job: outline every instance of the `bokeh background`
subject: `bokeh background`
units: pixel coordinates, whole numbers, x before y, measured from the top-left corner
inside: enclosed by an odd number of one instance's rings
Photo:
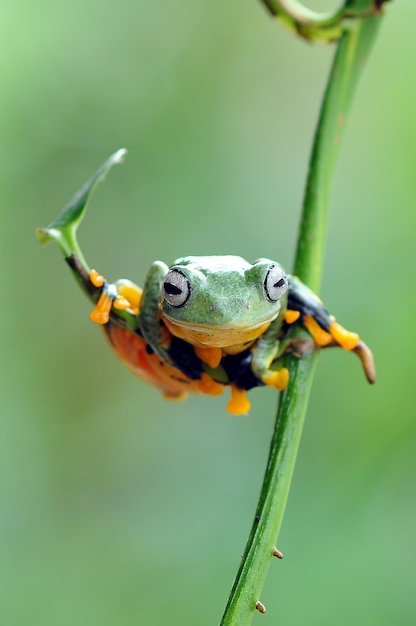
[[[193,397],[184,403],[168,403],[120,365],[87,315],[91,308],[71,277],[56,246],[40,247],[34,235],[35,226],[45,226],[112,151],[124,145],[130,150],[125,165],[115,168],[97,191],[79,234],[88,261],[110,279],[126,276],[142,284],[149,264],[158,257],[169,263],[183,254],[234,253],[250,259],[269,256],[291,268],[310,144],[332,52],[329,46],[315,46],[299,41],[270,19],[258,2],[172,0],[163,4],[143,0],[50,2],[4,2],[0,29],[2,274],[0,491],[0,621],[5,626],[111,626],[150,625],[213,626],[222,614],[251,523],[265,465],[277,400],[273,390],[253,390],[251,415],[237,418],[225,413],[226,398]],[[390,5],[350,118],[334,190],[321,295],[342,324],[357,330],[373,349],[379,366],[377,386],[367,386],[356,357],[336,350],[321,356],[279,545],[286,560],[273,562],[262,597],[269,613],[254,616],[254,623],[295,625],[408,625],[416,623],[414,547],[416,505],[414,376],[416,92],[414,34],[416,3],[402,0]]]

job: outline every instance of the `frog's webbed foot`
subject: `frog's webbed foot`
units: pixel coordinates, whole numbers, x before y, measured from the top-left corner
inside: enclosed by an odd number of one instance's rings
[[[267,386],[271,386],[280,391],[283,391],[287,387],[289,380],[289,370],[285,367],[283,367],[279,370],[275,371],[271,370],[267,370],[261,377],[262,382]]]
[[[142,291],[139,287],[130,281],[125,279],[118,280],[116,283],[109,283],[95,270],[89,271],[89,279],[92,285],[98,289],[102,289],[95,307],[90,314],[90,319],[95,322],[101,325],[107,324],[110,320],[110,316],[113,308],[117,311],[125,311],[133,316],[137,316],[139,308]]]
[[[236,385],[231,385],[231,397],[227,405],[227,410],[230,414],[235,415],[246,415],[249,411],[251,407],[251,404],[247,397],[247,391],[240,389]]]

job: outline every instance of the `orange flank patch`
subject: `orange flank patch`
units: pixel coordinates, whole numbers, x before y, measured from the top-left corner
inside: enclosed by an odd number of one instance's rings
[[[157,388],[168,398],[181,399],[185,397],[187,393],[207,393],[211,395],[218,395],[223,390],[223,386],[215,382],[205,373],[200,380],[192,380],[176,369],[164,363],[156,353],[150,353],[146,348],[147,344],[143,338],[127,330],[109,323],[103,329],[117,355],[126,366],[136,375]]]

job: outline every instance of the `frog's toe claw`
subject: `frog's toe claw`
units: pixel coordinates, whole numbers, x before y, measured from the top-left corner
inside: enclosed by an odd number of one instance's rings
[[[248,413],[250,409],[251,405],[247,397],[247,392],[238,388],[234,385],[231,385],[231,397],[227,405],[227,409],[230,414],[237,415],[243,415]]]
[[[353,350],[357,355],[360,359],[367,379],[370,384],[374,384],[376,381],[376,372],[374,358],[372,352],[368,346],[364,342],[360,340],[357,344],[353,349]]]
[[[287,368],[284,367],[277,371],[270,371],[262,376],[262,380],[265,385],[274,387],[280,391],[282,391],[286,388],[289,381],[289,372]]]

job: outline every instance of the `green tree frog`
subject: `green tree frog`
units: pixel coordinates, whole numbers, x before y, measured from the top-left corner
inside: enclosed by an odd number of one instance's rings
[[[269,386],[283,391],[288,383],[288,371],[283,365],[283,355],[288,351],[294,351],[300,356],[313,349],[334,346],[354,351],[360,358],[369,383],[375,380],[374,364],[371,352],[358,336],[338,324],[315,294],[296,277],[288,275],[278,263],[269,259],[260,259],[251,264],[239,256],[188,256],[176,260],[170,267],[159,261],[152,264],[142,289],[129,280],[122,279],[110,284],[96,271],[89,268],[78,245],[76,231],[85,211],[89,197],[96,183],[113,164],[120,161],[124,151],[118,151],[108,160],[47,228],[37,230],[41,241],[56,240],[76,278],[95,306],[90,316],[93,321],[100,325],[118,356],[138,376],[160,389],[166,398],[183,398],[189,393],[220,395],[228,387],[232,392],[226,408],[233,414],[246,414],[251,407],[246,393],[256,386]],[[295,338],[291,329],[301,326],[308,333],[303,339]]]

